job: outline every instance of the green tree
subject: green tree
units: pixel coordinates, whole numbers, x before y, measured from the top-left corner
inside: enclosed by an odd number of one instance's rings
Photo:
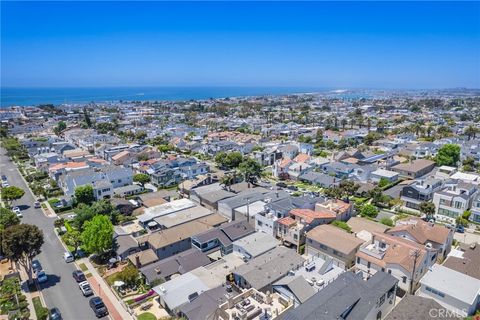
[[[58,125],[54,128],[54,133],[57,135],[61,134],[60,133],[66,129],[66,127],[67,127],[65,122],[64,121],[60,121],[56,124]]]
[[[433,202],[432,202],[425,201],[420,204],[419,209],[421,213],[425,214],[427,220],[428,220],[432,219],[435,213],[435,206]]]
[[[378,214],[378,210],[374,205],[370,204],[366,204],[364,205],[363,205],[360,211],[361,216],[367,216],[365,217],[375,218]]]
[[[215,162],[221,167],[227,169],[233,169],[238,167],[242,161],[243,159],[243,155],[239,152],[219,152],[215,157]]]
[[[118,279],[122,281],[128,286],[133,286],[137,284],[139,280],[139,273],[137,269],[132,265],[128,265],[124,270],[119,273],[118,272],[117,279]]]
[[[72,246],[74,249],[73,253],[75,257],[77,254],[78,248],[79,248],[82,242],[82,235],[80,231],[76,230],[71,230],[66,234],[65,239],[67,245]]]
[[[74,221],[75,227],[79,230],[83,230],[85,222],[93,219],[97,215],[103,215],[108,216],[113,225],[118,222],[119,211],[114,208],[110,201],[104,199],[99,201],[94,202],[92,205],[80,204],[75,209],[74,211],[76,215]]]
[[[14,225],[18,225],[20,222],[20,220],[14,212],[8,209],[0,207],[0,232],[5,229]]]
[[[30,282],[32,282],[32,259],[40,253],[44,240],[43,232],[35,225],[23,224],[11,226],[2,231],[1,244],[3,252],[7,258],[20,264],[26,271]]]
[[[84,244],[85,249],[89,252],[98,254],[102,254],[111,249],[113,244],[113,226],[109,218],[103,215],[97,215],[90,221],[85,222],[85,227],[82,233],[82,240]]]
[[[247,158],[240,164],[238,168],[240,172],[244,177],[245,181],[253,183],[256,182],[257,178],[259,178],[261,173],[262,169],[261,165],[255,160],[250,158]]]
[[[140,183],[143,188],[147,182],[148,184],[150,181],[150,176],[146,174],[140,173],[133,175],[133,181],[136,182]]]
[[[457,162],[460,160],[460,146],[456,144],[444,144],[438,151],[436,158],[435,158],[437,165],[441,166],[443,165],[452,166],[456,166]]]
[[[467,227],[469,223],[469,221],[461,216],[458,216],[456,219],[456,225],[458,226]]]
[[[4,200],[9,204],[15,200],[22,198],[25,193],[26,192],[22,189],[18,187],[14,186],[8,186],[10,187],[2,188],[1,193],[2,199]]]
[[[383,177],[382,177],[379,182],[378,185],[381,188],[388,186],[390,183],[390,182],[387,178]]]
[[[95,199],[94,191],[92,186],[90,185],[85,185],[81,186],[78,186],[75,190],[75,199],[77,203],[91,204]]]

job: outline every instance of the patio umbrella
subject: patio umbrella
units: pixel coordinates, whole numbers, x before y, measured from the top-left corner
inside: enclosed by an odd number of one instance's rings
[[[113,285],[116,287],[121,287],[126,284],[122,281],[115,281]]]

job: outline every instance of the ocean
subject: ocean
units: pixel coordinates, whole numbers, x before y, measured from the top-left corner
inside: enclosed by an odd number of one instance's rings
[[[11,106],[33,106],[41,104],[52,104],[56,105],[66,103],[74,103],[120,101],[178,101],[194,99],[222,98],[231,97],[291,94],[317,92],[327,92],[332,89],[305,87],[98,87],[94,88],[80,87],[75,88],[71,87],[55,88],[51,87],[39,88],[23,88],[5,87],[0,89],[1,93],[1,97],[0,106],[4,108]]]

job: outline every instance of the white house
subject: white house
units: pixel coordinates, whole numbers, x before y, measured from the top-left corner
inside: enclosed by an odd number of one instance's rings
[[[473,314],[480,305],[480,280],[461,273],[440,265],[435,264],[420,281],[421,286],[416,295],[424,297],[432,298],[444,307],[454,312],[463,317]]]

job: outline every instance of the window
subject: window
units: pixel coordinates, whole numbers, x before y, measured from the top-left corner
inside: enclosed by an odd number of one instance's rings
[[[357,264],[360,264],[360,259],[361,258],[357,257]]]
[[[258,226],[262,226],[263,224],[263,222],[262,221],[258,221],[257,219],[257,222]]]
[[[428,291],[443,298],[445,297],[445,294],[441,292],[430,287],[426,286],[425,288],[427,292]]]
[[[298,240],[298,235],[296,234],[294,234],[293,237],[295,240]]]
[[[385,272],[385,268],[382,267],[382,272]]]
[[[371,262],[368,262],[367,265],[368,268],[372,267],[371,266]]]
[[[391,274],[392,272],[390,268],[388,271],[388,274]]]
[[[462,208],[462,203],[458,201],[456,201],[455,204],[455,208],[459,209]]]
[[[378,301],[378,306],[384,305],[383,304],[385,301],[385,295],[382,295],[380,298],[379,303]]]
[[[406,283],[407,279],[407,277],[405,276],[402,277],[402,282],[405,283]]]

